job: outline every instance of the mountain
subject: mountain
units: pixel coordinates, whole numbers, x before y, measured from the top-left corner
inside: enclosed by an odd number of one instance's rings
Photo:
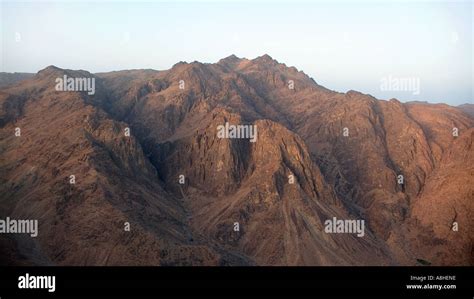
[[[12,73],[0,72],[0,88],[3,88],[14,84],[23,80],[28,79],[34,76],[34,74],[30,73]]]
[[[313,78],[266,55],[250,60],[232,55],[213,64],[179,62],[167,71],[135,70],[93,74],[86,71],[66,70],[50,66],[28,79],[0,90],[1,178],[0,218],[38,219],[40,234],[36,239],[22,234],[1,236],[4,264],[110,265],[416,265],[421,260],[437,265],[472,265],[472,203],[474,188],[472,144],[474,131],[474,118],[457,108],[442,104],[402,103],[395,99],[383,101],[355,91],[339,93],[319,85]],[[365,221],[364,236],[348,233],[327,233],[326,221],[333,219]],[[94,78],[96,92],[55,90],[56,78]],[[226,125],[255,130],[255,143],[249,138],[223,138],[218,131]],[[15,137],[15,128],[21,128],[21,137]],[[131,232],[123,230],[126,222],[130,223]],[[75,175],[76,183],[70,185],[70,175]]]
[[[472,117],[474,117],[474,104],[466,104],[468,103],[460,105],[457,107]]]

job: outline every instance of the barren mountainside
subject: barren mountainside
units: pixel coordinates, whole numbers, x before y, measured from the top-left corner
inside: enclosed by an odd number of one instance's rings
[[[33,77],[35,75],[31,73],[12,73],[0,72],[0,88],[3,88],[10,85],[16,84],[16,83]]]
[[[0,235],[1,264],[114,265],[418,265],[421,261],[436,265],[474,265],[473,237],[474,163],[474,117],[463,109],[442,104],[402,103],[395,99],[384,101],[356,91],[341,93],[327,89],[301,71],[278,62],[267,55],[250,60],[232,55],[213,64],[179,62],[167,71],[133,70],[94,74],[81,70],[67,70],[50,65],[32,77],[0,88],[0,218],[39,219],[39,235],[35,238],[22,234]],[[325,232],[325,220],[339,218],[365,220],[365,236]],[[95,79],[95,93],[56,91],[55,79],[65,77]],[[218,127],[226,124],[251,125],[257,129],[255,143],[246,138],[219,138]],[[124,222],[130,222],[130,231],[124,230]],[[21,128],[21,136],[15,136],[16,128]],[[70,175],[75,176],[75,184],[70,183]]]

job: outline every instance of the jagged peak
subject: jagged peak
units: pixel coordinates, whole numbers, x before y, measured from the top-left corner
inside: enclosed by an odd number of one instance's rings
[[[273,60],[273,59],[270,55],[266,54],[263,55],[256,58],[254,59],[259,60],[257,59],[266,60]]]
[[[37,74],[48,73],[62,71],[63,71],[65,70],[53,65],[50,65],[48,66],[43,69],[37,72],[39,73]]]
[[[268,54],[264,54],[264,55],[258,57],[252,60],[253,62],[269,64],[268,63],[274,64],[278,64],[278,62],[269,55]]]
[[[206,64],[195,60],[196,61],[191,62],[181,61],[173,65],[171,69],[173,70],[180,69],[194,69],[204,67],[206,67]]]
[[[241,59],[234,54],[231,54],[230,56],[223,58],[218,61],[218,63],[229,63],[229,62],[231,63],[240,61]]]
[[[51,65],[41,70],[37,73],[37,76],[42,77],[57,76],[61,76],[65,75],[73,77],[78,77],[82,76],[91,77],[95,76],[88,71],[80,69],[80,70],[63,69],[53,65]]]
[[[182,66],[188,65],[189,63],[185,61],[180,61],[176,63],[172,66],[173,67],[170,69],[174,69]]]
[[[218,65],[231,68],[235,68],[239,66],[243,62],[249,61],[245,58],[240,58],[233,54],[229,56],[221,59],[217,62]]]

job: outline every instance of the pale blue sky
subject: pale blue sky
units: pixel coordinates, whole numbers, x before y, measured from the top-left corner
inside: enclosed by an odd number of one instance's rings
[[[13,72],[35,72],[49,65],[73,69],[84,69],[94,72],[140,68],[167,69],[179,61],[217,62],[221,58],[234,54],[240,57],[253,58],[266,53],[279,61],[302,70],[327,88],[343,92],[351,89],[371,94],[380,99],[421,100],[459,104],[473,101],[473,6],[471,1],[415,1],[300,1],[264,1],[204,2],[200,1],[162,2],[103,1],[85,2],[78,1],[34,2],[3,1],[0,5],[1,13],[0,29],[2,33],[0,71]],[[414,95],[412,91],[381,91],[381,79],[389,76],[396,78],[420,78],[420,95]]]

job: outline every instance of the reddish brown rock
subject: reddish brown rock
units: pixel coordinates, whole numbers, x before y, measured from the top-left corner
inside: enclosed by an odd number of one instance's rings
[[[382,101],[358,92],[338,93],[322,87],[304,73],[264,55],[253,60],[230,56],[214,64],[180,62],[166,71],[138,70],[93,74],[83,71],[64,70],[51,66],[41,71],[34,77],[2,89],[0,93],[0,194],[0,217],[39,218],[41,234],[37,239],[21,236],[1,236],[5,263],[15,264],[114,265],[135,264],[146,265],[410,265],[421,259],[437,264],[472,265],[472,222],[473,174],[472,164],[473,118],[459,109],[446,105]],[[324,232],[324,221],[333,217],[340,219],[364,219],[366,223],[365,237],[360,238],[352,234],[329,234]],[[56,92],[53,80],[65,74],[74,77],[95,77],[96,95],[81,92]],[[257,140],[218,138],[216,129],[227,122],[257,126]],[[125,232],[122,225],[130,221],[133,233]],[[76,174],[76,185],[69,185],[68,177]],[[14,137],[15,127],[21,127],[22,137]],[[459,232],[452,231],[453,221],[459,224]],[[124,128],[130,128],[131,137],[124,136]],[[452,136],[454,126],[460,132],[458,137]],[[178,182],[180,174],[185,177],[184,185]],[[289,175],[295,176],[295,183],[289,184]],[[399,175],[403,175],[403,184],[398,183]]]

